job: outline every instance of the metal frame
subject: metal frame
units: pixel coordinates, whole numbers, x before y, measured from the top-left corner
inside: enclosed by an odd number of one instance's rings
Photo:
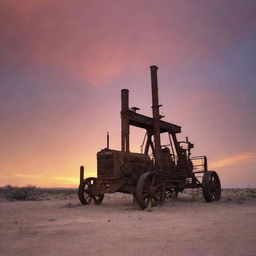
[[[109,136],[107,133],[107,148],[104,149],[97,153],[98,173],[98,178],[90,178],[84,179],[84,166],[80,167],[80,184],[78,193],[81,202],[84,204],[86,196],[94,199],[95,203],[99,204],[103,199],[105,193],[111,193],[120,192],[133,194],[139,204],[143,209],[148,206],[149,198],[153,202],[157,201],[155,197],[162,202],[165,197],[173,192],[177,193],[187,188],[196,188],[204,186],[203,181],[200,181],[198,175],[208,173],[207,157],[203,156],[191,157],[191,149],[195,146],[188,140],[188,136],[184,141],[178,141],[176,134],[181,132],[181,127],[177,125],[162,120],[159,109],[163,105],[159,105],[157,74],[158,66],[151,66],[152,112],[152,117],[145,116],[137,113],[138,108],[129,108],[129,93],[128,89],[121,89],[121,151],[109,149]],[[130,125],[145,129],[146,133],[141,148],[143,153],[134,153],[130,152]],[[202,190],[207,192],[208,198],[219,199],[220,182],[218,176],[215,172],[211,175],[207,175],[207,189]],[[161,133],[168,133],[170,144],[166,145],[161,145]],[[149,153],[150,147],[154,158],[150,158]],[[145,185],[147,190],[147,196],[144,195]],[[162,192],[160,197],[159,191],[160,187]],[[211,190],[210,185],[213,189],[216,186],[215,190]],[[216,181],[211,183],[211,179]]]

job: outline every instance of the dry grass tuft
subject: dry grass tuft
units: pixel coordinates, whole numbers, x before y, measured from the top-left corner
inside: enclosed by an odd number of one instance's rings
[[[254,199],[256,198],[256,190],[254,189],[224,189],[222,192],[222,197],[221,201],[226,202],[228,202],[240,204],[244,202],[249,200]]]
[[[248,189],[222,189],[222,191],[221,200],[217,203],[228,203],[241,204],[249,201],[256,198],[256,189],[252,189],[246,188]],[[183,191],[185,192],[179,193],[178,201],[199,201],[204,202],[203,194],[201,188],[197,188],[199,189],[187,189]]]

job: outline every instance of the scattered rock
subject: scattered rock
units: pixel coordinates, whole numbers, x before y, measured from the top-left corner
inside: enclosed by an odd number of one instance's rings
[[[39,232],[35,230],[31,230],[25,227],[20,227],[20,233],[23,234],[35,234]]]
[[[63,208],[72,208],[79,207],[82,205],[80,204],[76,204],[68,203],[64,205]]]

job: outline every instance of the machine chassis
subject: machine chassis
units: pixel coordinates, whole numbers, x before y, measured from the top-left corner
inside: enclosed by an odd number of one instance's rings
[[[142,209],[161,204],[171,199],[177,198],[178,194],[187,188],[202,188],[203,195],[206,202],[219,201],[221,196],[221,186],[218,174],[214,171],[208,171],[207,156],[191,157],[191,150],[194,146],[186,136],[186,141],[178,141],[176,135],[181,132],[181,127],[177,125],[163,121],[159,111],[160,106],[158,102],[157,67],[151,66],[152,107],[153,117],[149,117],[136,113],[138,108],[129,108],[129,91],[126,89],[122,89],[121,94],[121,151],[109,149],[109,137],[107,134],[107,147],[97,153],[97,178],[92,177],[84,179],[84,167],[80,166],[80,183],[78,191],[78,195],[82,204],[90,204],[93,200],[95,204],[101,204],[106,193],[113,193],[118,192],[132,194],[134,199]],[[130,152],[130,143],[129,139],[130,129],[130,125],[145,129],[146,132],[142,147],[143,153],[134,153]],[[160,134],[168,133],[170,143],[167,145],[161,145],[161,139]],[[150,148],[152,153],[152,157],[150,157]]]

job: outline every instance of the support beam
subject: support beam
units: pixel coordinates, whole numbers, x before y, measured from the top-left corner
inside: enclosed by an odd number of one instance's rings
[[[145,147],[144,152],[144,154],[148,155],[150,143],[151,137],[151,136],[147,131],[147,138]]]
[[[122,89],[121,92],[121,150],[124,152],[129,152],[129,132],[130,134],[129,127],[129,119],[128,115],[129,109],[129,91],[126,89]]]
[[[153,131],[153,119],[150,117],[136,113],[130,110],[129,111],[128,113],[127,113],[129,121],[129,124],[134,126],[136,127],[143,128],[150,131]],[[160,133],[166,132],[173,133],[180,133],[181,131],[181,127],[177,125],[160,120]]]

